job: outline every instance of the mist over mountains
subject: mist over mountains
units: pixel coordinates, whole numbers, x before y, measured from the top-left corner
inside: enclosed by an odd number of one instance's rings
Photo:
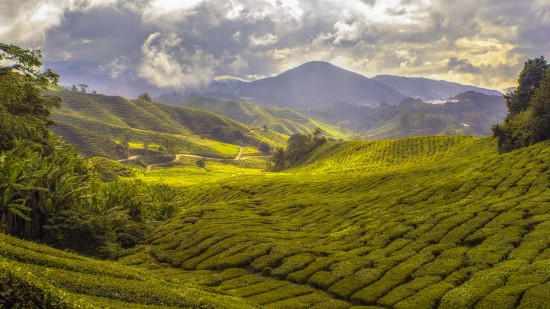
[[[113,75],[112,70],[107,70],[98,64],[90,62],[46,62],[45,67],[51,68],[61,76],[61,84],[68,86],[81,83],[89,85],[89,90],[95,90],[100,93],[122,95],[128,97],[135,97],[140,93],[147,92],[167,103],[178,103],[191,97],[199,95],[228,100],[249,101],[265,106],[289,107],[301,109],[322,109],[336,102],[345,102],[357,105],[377,106],[382,103],[397,104],[406,97],[415,97],[426,101],[447,99],[468,91],[474,91],[488,95],[501,95],[500,91],[445,81],[440,81],[424,78],[407,77],[388,75],[380,75],[370,78],[322,61],[311,61],[275,76],[248,82],[236,79],[215,80],[205,87],[169,91],[149,84],[143,79],[127,72]]]

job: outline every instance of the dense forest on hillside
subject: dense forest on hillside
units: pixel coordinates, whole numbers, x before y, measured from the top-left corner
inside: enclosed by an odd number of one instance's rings
[[[345,102],[339,102],[332,104],[329,108],[319,111],[310,111],[312,115],[333,123],[357,133],[362,139],[376,139],[399,138],[411,136],[434,135],[449,135],[458,134],[476,136],[487,136],[491,134],[491,127],[503,118],[506,112],[506,106],[503,98],[498,96],[490,96],[475,92],[468,92],[458,95],[444,103],[440,104],[428,103],[416,98],[406,98],[396,105],[384,104],[378,107],[364,106],[359,106]]]

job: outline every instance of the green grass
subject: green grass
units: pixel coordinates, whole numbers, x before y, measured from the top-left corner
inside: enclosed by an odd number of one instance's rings
[[[154,170],[143,175],[142,180],[149,183],[162,183],[176,186],[198,184],[214,182],[220,182],[226,179],[246,175],[252,176],[261,174],[263,170],[252,168],[242,168],[231,164],[210,160],[205,160],[205,169],[196,166],[194,162],[198,160],[198,158],[186,158],[182,161],[188,165],[169,168]]]
[[[146,181],[161,181],[178,187],[186,202],[185,210],[158,228],[151,239],[151,254],[155,262],[144,260],[136,264],[147,266],[165,263],[200,282],[270,308],[348,308],[355,306],[410,308],[476,308],[539,308],[550,291],[550,248],[550,143],[544,143],[503,155],[498,154],[494,140],[463,137],[418,137],[399,140],[327,143],[309,155],[298,168],[278,173],[236,167],[218,162],[210,162],[211,172],[207,172],[191,166],[155,171],[145,175]],[[225,279],[223,273],[230,270],[235,275]]]

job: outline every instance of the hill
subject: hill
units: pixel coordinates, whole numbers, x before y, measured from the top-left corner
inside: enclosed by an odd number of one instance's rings
[[[186,182],[186,173],[174,173],[170,179],[154,177],[159,170],[145,175],[159,181],[179,182],[188,205],[179,215],[157,229],[151,239],[151,248],[123,258],[121,262],[153,268],[159,263],[166,263],[176,270],[157,269],[158,274],[204,284],[269,308],[349,308],[355,306],[368,306],[402,308],[540,308],[549,304],[550,222],[550,144],[545,142],[504,155],[498,155],[494,140],[490,138],[448,137],[419,137],[392,141],[325,143],[304,159],[301,167],[279,173],[254,172],[237,175],[233,171],[219,182],[206,173],[203,179],[195,174],[192,182]],[[174,275],[177,270],[186,270],[185,275]]]
[[[332,123],[337,123],[341,126],[359,133],[362,138],[369,139],[378,139],[401,138],[410,136],[441,135],[459,134],[477,136],[487,136],[491,134],[491,127],[506,115],[506,105],[503,96],[490,96],[475,92],[467,92],[458,95],[441,104],[431,104],[415,98],[407,98],[396,105],[387,105],[376,107],[357,106],[350,104],[335,104],[323,111],[312,111],[311,113],[316,117]]]
[[[474,86],[439,80],[435,80],[424,78],[387,75],[378,75],[372,78],[382,83],[408,97],[416,97],[425,100],[432,100],[449,99],[459,94],[472,91],[492,96],[503,96],[500,92],[495,90],[482,88]]]
[[[194,109],[146,101],[141,99],[131,100],[116,96],[109,96],[69,91],[54,92],[62,98],[62,108],[55,112],[54,120],[59,124],[52,129],[58,134],[71,143],[77,144],[88,157],[98,155],[113,158],[124,158],[128,156],[124,147],[142,148],[147,147],[154,150],[162,149],[169,152],[187,152],[200,155],[219,157],[233,157],[237,154],[240,145],[256,147],[262,142],[266,142],[272,146],[278,146],[285,141],[285,137],[272,131],[256,130],[230,119],[212,113]]]
[[[265,127],[276,132],[287,135],[291,135],[294,133],[308,133],[312,131],[316,128],[320,128],[328,135],[335,138],[339,138],[345,136],[346,132],[338,127],[329,125],[298,112],[289,108],[285,108],[269,107],[263,108],[250,102],[241,102],[209,98],[198,96],[186,100],[177,104],[178,105],[211,112],[237,121],[255,128],[260,128]]]
[[[255,305],[218,291],[186,283],[164,280],[145,270],[126,266],[119,263],[95,260],[0,234],[0,283],[2,281],[0,305],[10,309],[15,301],[25,304],[23,308],[220,308],[258,308]]]

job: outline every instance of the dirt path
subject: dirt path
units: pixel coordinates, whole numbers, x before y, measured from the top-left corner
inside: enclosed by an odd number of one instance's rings
[[[244,150],[244,148],[243,147],[239,147],[239,149],[238,153],[235,158],[234,160],[239,160],[241,157]]]

